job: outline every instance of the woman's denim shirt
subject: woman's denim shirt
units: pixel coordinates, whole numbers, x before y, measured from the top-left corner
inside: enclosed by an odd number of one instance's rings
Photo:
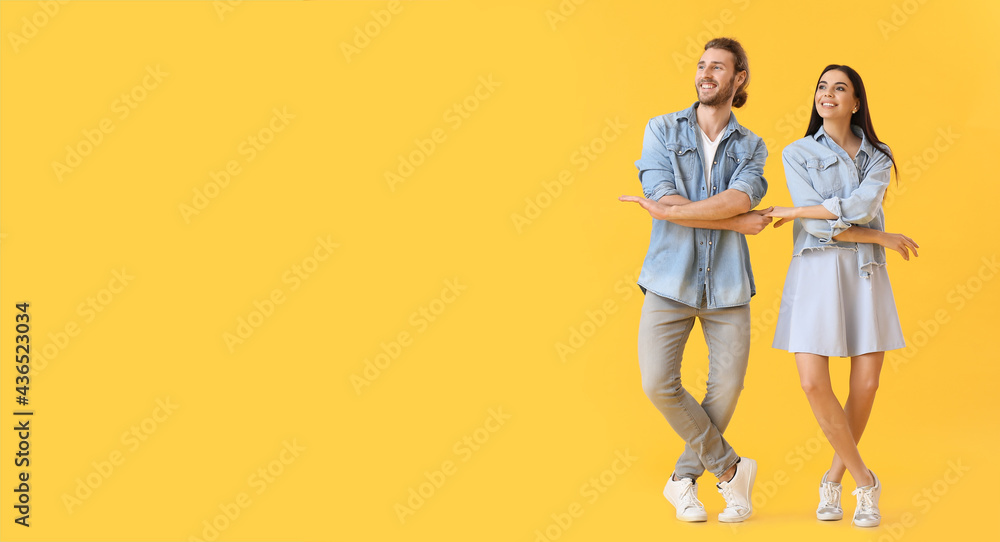
[[[768,188],[762,172],[768,151],[761,138],[740,125],[732,113],[715,155],[710,182],[706,184],[696,116],[697,103],[685,110],[652,118],[646,126],[641,157],[636,163],[645,198],[656,200],[675,193],[692,201],[703,200],[731,188],[748,194],[752,208],[758,205]],[[654,218],[649,247],[638,281],[641,288],[692,307],[721,308],[748,304],[755,290],[747,243],[744,235],[734,231],[690,228]]]
[[[805,137],[788,145],[782,153],[787,185],[795,206],[822,205],[839,218],[830,220],[818,219],[795,219],[793,229],[794,248],[793,255],[798,256],[805,250],[830,248],[849,249],[857,252],[859,273],[861,277],[869,277],[873,266],[886,265],[885,252],[881,244],[838,242],[832,238],[853,226],[864,227],[884,231],[884,216],[881,204],[889,183],[892,162],[887,152],[873,146],[859,126],[852,125],[853,132],[863,140],[854,160],[821,128],[814,135]]]

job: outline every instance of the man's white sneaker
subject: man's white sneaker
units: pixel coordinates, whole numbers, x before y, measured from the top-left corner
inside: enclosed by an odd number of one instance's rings
[[[877,527],[880,523],[879,501],[881,490],[881,486],[878,478],[874,473],[870,471],[874,480],[874,484],[870,486],[857,487],[852,494],[857,496],[857,505],[853,520],[853,524],[859,527]]]
[[[826,481],[829,471],[827,471],[822,478],[819,490],[820,496],[820,502],[816,512],[817,519],[826,521],[833,520],[841,520],[843,517],[843,510],[841,506],[841,493],[842,487],[840,483]]]
[[[681,478],[675,481],[673,473],[664,488],[663,493],[666,498],[676,508],[676,518],[682,521],[695,522],[703,522],[707,520],[707,514],[702,503],[697,498],[697,484],[686,478]]]
[[[719,482],[717,486],[719,491],[723,496],[727,504],[726,508],[718,517],[719,521],[730,523],[741,522],[748,518],[752,512],[751,494],[757,469],[756,462],[752,459],[742,457],[736,466],[736,471],[732,479],[728,482]]]

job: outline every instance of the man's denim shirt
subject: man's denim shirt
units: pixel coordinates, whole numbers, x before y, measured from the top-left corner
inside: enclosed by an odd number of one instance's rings
[[[849,249],[857,251],[859,275],[863,277],[869,276],[873,267],[886,264],[884,248],[879,244],[838,242],[832,238],[854,225],[884,231],[884,216],[881,204],[889,183],[892,161],[886,151],[874,147],[858,126],[852,124],[852,131],[863,140],[854,160],[821,128],[814,135],[805,137],[788,145],[782,153],[787,185],[795,206],[822,205],[839,218],[830,220],[816,219],[796,219],[793,226],[794,256],[800,255],[804,250],[831,248]]]
[[[695,104],[685,110],[652,118],[646,127],[641,158],[636,164],[645,197],[654,200],[670,195],[680,195],[692,201],[703,200],[729,189],[735,189],[748,194],[752,208],[758,205],[766,192],[767,184],[762,174],[768,150],[762,139],[740,125],[732,113],[714,158],[710,183],[706,186]],[[649,248],[638,281],[641,288],[692,307],[721,308],[747,304],[756,292],[745,235],[729,230],[694,229],[654,218]]]

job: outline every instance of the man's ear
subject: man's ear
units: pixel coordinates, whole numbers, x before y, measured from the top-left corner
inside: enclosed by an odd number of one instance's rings
[[[747,72],[745,70],[740,72],[736,75],[735,84],[737,88],[745,82],[747,76]]]

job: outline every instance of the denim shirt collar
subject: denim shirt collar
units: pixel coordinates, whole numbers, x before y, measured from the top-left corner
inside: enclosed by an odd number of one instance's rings
[[[852,132],[862,140],[859,150],[859,152],[864,152],[867,157],[870,158],[874,156],[875,150],[870,141],[866,138],[864,133],[860,126],[851,123]],[[830,140],[824,144],[834,149],[835,146],[840,147],[833,140],[825,131],[823,126],[820,126],[817,132],[812,136],[814,140],[819,141],[821,137],[828,139]]]
[[[727,138],[734,131],[739,132],[741,135],[746,136],[751,133],[747,129],[738,123],[734,113],[730,110],[730,118],[722,136],[723,140]],[[689,122],[689,128],[693,131],[697,126],[697,121],[696,110],[700,103],[696,101],[687,109],[682,112],[682,117]]]

